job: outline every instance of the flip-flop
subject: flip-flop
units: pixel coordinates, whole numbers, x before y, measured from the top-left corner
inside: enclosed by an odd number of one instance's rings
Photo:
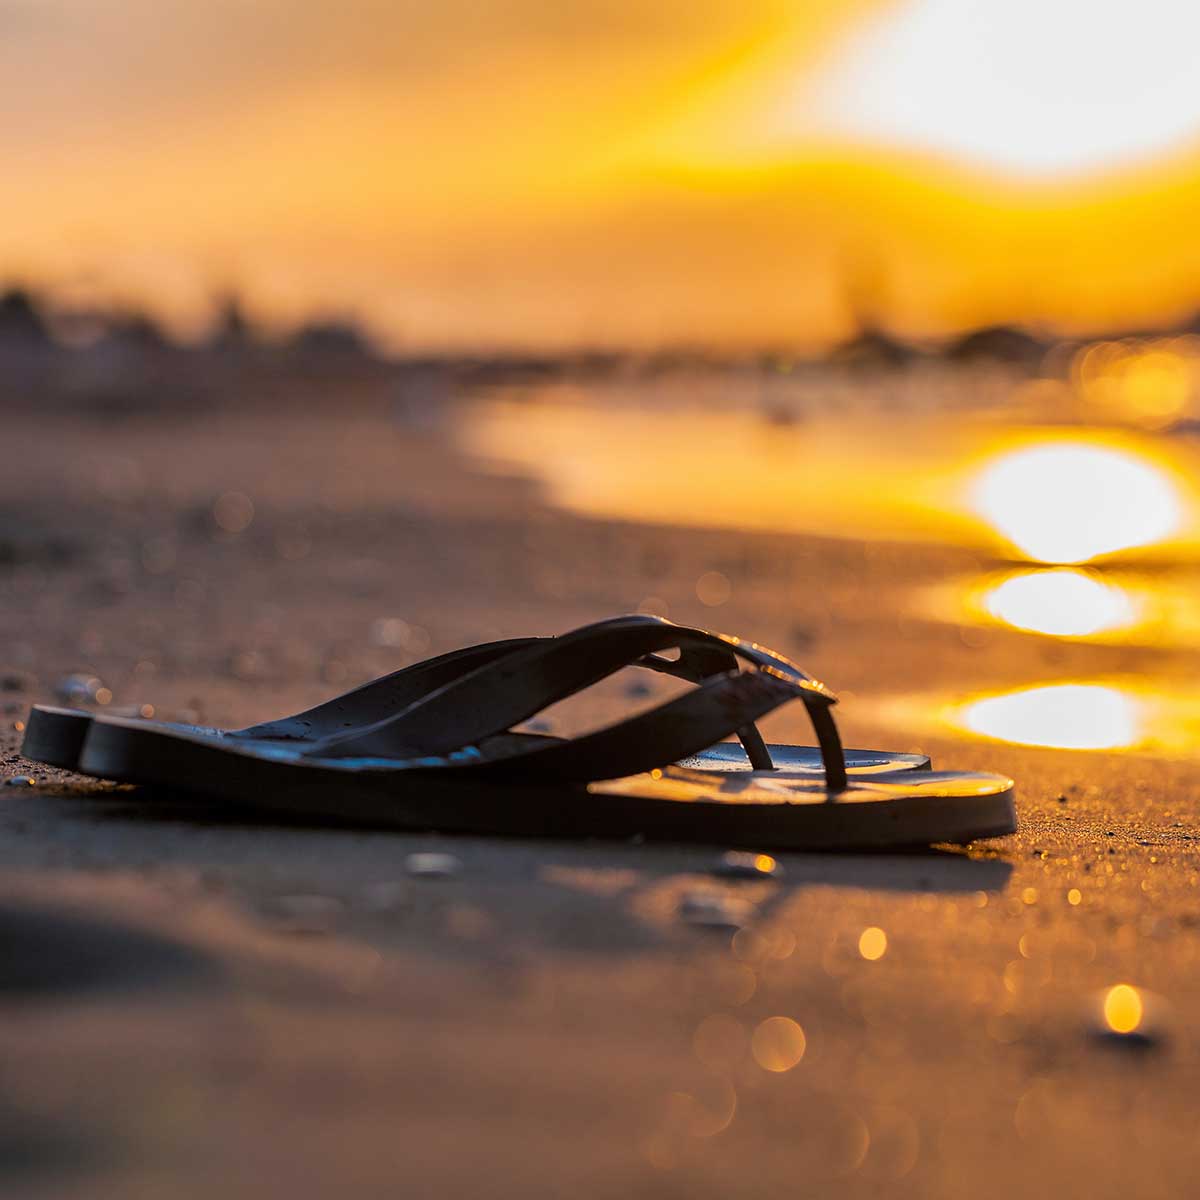
[[[216,799],[325,820],[374,826],[542,836],[635,836],[792,849],[877,849],[964,842],[1014,832],[1013,782],[1005,777],[967,772],[894,772],[850,778],[831,710],[836,698],[822,685],[762,647],[657,621],[628,618],[615,622],[624,656],[588,630],[533,646],[480,668],[425,697],[397,718],[310,745],[226,743],[107,717],[92,723],[81,762],[87,771],[206,794]],[[606,729],[569,740],[511,733],[511,727],[548,705],[648,655],[657,669],[698,681],[695,689]],[[752,723],[793,698],[802,700],[816,731],[823,773],[756,767],[736,772],[676,765],[735,732],[741,736],[751,760],[770,753]],[[658,658],[656,652],[675,646],[682,652],[675,662]],[[402,756],[406,741],[433,751]],[[731,655],[742,661],[744,671],[726,669]]]
[[[551,638],[517,638],[486,643],[446,653],[377,679],[301,713],[237,730],[136,719],[145,729],[217,740],[223,745],[267,742],[314,743],[352,729],[363,729],[395,717],[432,692],[489,664],[520,651],[562,640]],[[36,704],[28,716],[21,753],[27,759],[79,772],[82,746],[93,721],[105,714]],[[849,772],[863,774],[930,768],[927,756],[882,751],[848,750],[845,756]],[[636,625],[657,624],[661,619],[637,617],[598,622],[568,634],[580,641],[611,642]],[[817,773],[822,770],[819,749],[812,747],[772,746],[767,749],[774,766]],[[685,764],[700,768],[732,770],[746,769],[752,762],[735,743],[713,747]],[[664,659],[638,664],[677,674]],[[120,775],[105,776],[124,782]]]

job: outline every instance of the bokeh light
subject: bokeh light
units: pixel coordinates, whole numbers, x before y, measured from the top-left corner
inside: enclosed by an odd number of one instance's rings
[[[868,961],[876,961],[883,957],[887,950],[888,941],[886,933],[883,929],[876,927],[868,927],[861,933],[858,943],[859,952],[862,958]]]
[[[1152,428],[1160,427],[1181,415],[1194,403],[1200,383],[1200,339],[1195,334],[1166,338],[1093,342],[1076,352],[1071,367],[1072,382],[1080,395],[1097,416],[1119,419]]]
[[[775,1016],[762,1021],[755,1029],[751,1039],[751,1050],[756,1063],[765,1070],[775,1073],[782,1073],[790,1070],[800,1062],[806,1051],[807,1041],[802,1027],[789,1017]]]
[[[1144,1004],[1139,991],[1133,986],[1126,984],[1119,984],[1112,987],[1106,992],[1103,1003],[1104,1019],[1109,1029],[1115,1034],[1128,1035],[1137,1031],[1142,1024],[1144,1013]]]

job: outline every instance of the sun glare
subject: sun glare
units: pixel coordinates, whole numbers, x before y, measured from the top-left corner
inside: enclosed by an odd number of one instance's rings
[[[988,593],[984,601],[987,611],[998,620],[1020,629],[1060,637],[1084,637],[1103,631],[1125,627],[1135,620],[1134,606],[1124,591],[1077,569],[1020,572],[1010,576]]]
[[[1047,563],[1079,564],[1097,556],[1160,541],[1174,533],[1180,524],[1181,508],[1175,488],[1162,469],[1130,453],[1092,444],[1061,442],[1013,451],[990,462],[976,479],[969,494],[972,508],[1027,557]]]
[[[858,140],[917,148],[1025,175],[1059,175],[1103,170],[1167,153],[1200,133],[1200,92],[1194,84],[1194,47],[1200,35],[1200,8],[1173,0],[1144,0],[1135,7],[1096,4],[1093,0],[976,0],[914,0],[889,9],[854,37],[807,89],[792,118]]]
[[[1060,684],[1029,688],[979,700],[968,706],[962,714],[962,723],[970,730],[988,737],[1026,745],[1085,750],[1113,749],[1133,745],[1140,737],[1141,714],[1136,701],[1124,692],[1109,686],[1090,684]]]

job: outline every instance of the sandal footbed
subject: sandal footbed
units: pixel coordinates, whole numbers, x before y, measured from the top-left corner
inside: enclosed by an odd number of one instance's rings
[[[325,761],[274,760],[205,739],[139,728],[139,722],[110,719],[94,722],[85,743],[82,766],[97,775],[221,797],[238,805],[380,828],[426,829],[525,836],[650,838],[783,849],[886,849],[968,841],[1014,832],[1013,781],[1000,776],[961,772],[893,772],[856,780],[832,798],[819,779],[788,771],[709,772],[672,767],[627,779],[576,786],[483,781],[452,768],[389,770]]]

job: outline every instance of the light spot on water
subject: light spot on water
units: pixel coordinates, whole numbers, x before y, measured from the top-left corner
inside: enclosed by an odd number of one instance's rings
[[[960,714],[960,723],[975,733],[1020,744],[1071,749],[1111,749],[1130,746],[1138,741],[1141,733],[1142,715],[1138,702],[1128,694],[1114,687],[1094,684],[1059,684],[1028,688],[977,700],[966,707]]]
[[[1099,632],[1129,626],[1135,618],[1134,606],[1124,591],[1115,586],[1104,583],[1083,571],[1062,569],[1019,573],[1010,576],[988,593],[984,601],[987,611],[998,620],[1017,628],[1054,636],[1083,637]]]
[[[1181,522],[1181,506],[1175,487],[1163,469],[1131,452],[1083,442],[1056,442],[1011,451],[989,462],[970,489],[970,506],[998,532],[1031,559],[1050,563],[1077,564],[1107,553],[1161,541],[1176,531]]]

